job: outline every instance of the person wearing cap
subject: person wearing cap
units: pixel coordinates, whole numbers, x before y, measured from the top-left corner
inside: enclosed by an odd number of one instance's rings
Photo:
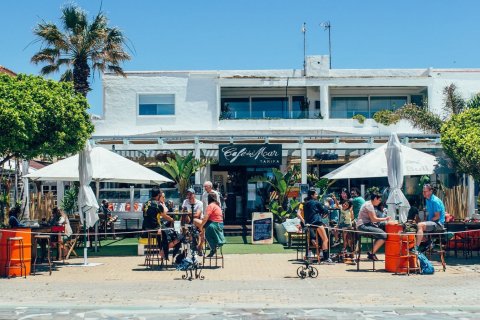
[[[191,213],[192,203],[194,206],[194,218],[203,219],[203,203],[195,197],[195,191],[193,188],[189,188],[188,190],[187,188],[187,196],[185,200],[183,202],[182,207],[183,211],[186,211]]]
[[[204,216],[203,205],[202,201],[196,199],[195,195],[195,191],[192,187],[187,190],[187,197],[184,201],[182,205],[183,211],[192,212],[192,204],[194,211],[193,213],[194,219],[193,223],[200,231],[199,239],[197,248],[199,255],[202,255],[203,244],[204,240],[204,232],[201,227],[201,222]]]

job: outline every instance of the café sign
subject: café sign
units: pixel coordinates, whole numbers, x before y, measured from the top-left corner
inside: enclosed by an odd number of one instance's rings
[[[219,145],[219,165],[226,166],[236,165],[245,166],[258,165],[262,166],[275,165],[280,165],[282,158],[282,144],[229,144],[227,145]]]

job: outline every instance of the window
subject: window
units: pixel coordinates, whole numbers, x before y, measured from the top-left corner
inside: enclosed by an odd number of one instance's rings
[[[139,94],[139,108],[138,114],[142,116],[148,115],[152,115],[156,116],[158,115],[162,116],[167,115],[175,115],[175,96],[172,94]]]
[[[367,118],[372,118],[375,113],[381,110],[391,110],[393,111],[405,105],[408,100],[408,96],[367,96],[363,97],[332,97],[331,104],[331,118],[351,118],[357,114],[361,114]]]
[[[220,119],[256,119],[279,118],[283,119],[296,118],[304,118],[308,116],[308,105],[305,104],[305,98],[302,96],[290,96],[286,97],[253,97],[231,98],[221,98],[221,114]]]
[[[405,96],[393,96],[389,97],[370,97],[370,113],[371,117],[373,117],[374,113],[381,110],[389,110],[393,111],[398,109],[405,105],[407,102],[407,97]]]
[[[357,114],[361,114],[368,118],[368,97],[333,97],[331,103],[331,118],[351,118]]]

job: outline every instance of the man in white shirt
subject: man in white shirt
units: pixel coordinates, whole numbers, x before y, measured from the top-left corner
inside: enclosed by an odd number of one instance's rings
[[[204,185],[203,186],[205,190],[203,194],[202,195],[202,200],[204,213],[205,213],[208,205],[208,194],[210,193],[214,193],[216,194],[216,198],[219,205],[220,207],[221,205],[221,200],[220,195],[217,191],[213,189],[213,185],[211,181],[205,181]]]
[[[187,197],[184,201],[182,205],[183,210],[191,213],[192,203],[194,206],[194,218],[203,219],[203,209],[204,207],[202,202],[195,198],[195,192],[193,188],[189,188],[187,191]]]
[[[187,197],[184,201],[182,205],[182,209],[190,213],[192,212],[192,204],[193,206],[194,214],[194,219],[193,224],[201,231],[199,236],[197,249],[199,256],[203,255],[204,231],[201,227],[201,220],[203,219],[204,213],[203,207],[203,203],[197,199],[196,199],[195,195],[195,191],[192,187],[187,190]],[[200,223],[197,222],[200,221]]]

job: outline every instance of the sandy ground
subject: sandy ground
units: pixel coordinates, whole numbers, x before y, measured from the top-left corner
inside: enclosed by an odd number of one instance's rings
[[[464,307],[475,308],[480,304],[480,267],[472,263],[480,261],[477,257],[467,264],[454,266],[448,265],[446,272],[438,271],[432,276],[412,275],[395,275],[382,271],[356,271],[356,267],[343,264],[316,265],[319,271],[318,278],[301,280],[296,275],[296,270],[299,266],[291,254],[272,254],[256,255],[225,255],[225,269],[204,269],[205,280],[181,280],[182,272],[170,268],[166,270],[149,270],[143,266],[143,257],[109,257],[89,258],[89,262],[103,264],[91,267],[70,267],[60,264],[50,277],[47,271],[25,278],[0,279],[0,308],[25,306],[36,307],[52,305],[74,307],[102,306],[109,307],[174,307],[255,308],[274,308],[297,307],[313,308],[333,306],[341,308],[361,307],[424,308]],[[81,263],[83,259],[70,259],[69,264]],[[372,263],[364,262],[361,267],[370,267]],[[381,261],[376,267],[381,270],[384,266]]]

